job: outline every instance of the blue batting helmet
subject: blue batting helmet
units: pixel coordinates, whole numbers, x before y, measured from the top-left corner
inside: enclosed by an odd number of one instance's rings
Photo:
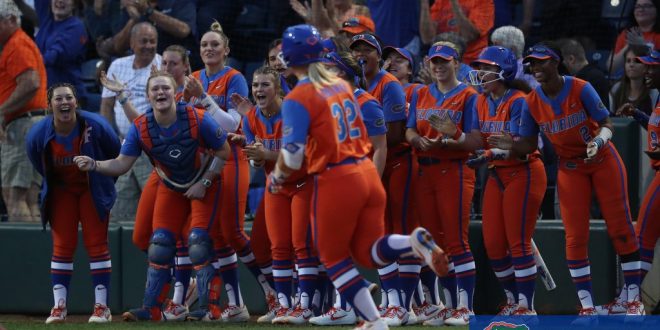
[[[478,58],[471,63],[473,66],[479,63],[499,66],[500,67],[502,79],[506,81],[511,81],[515,78],[518,68],[518,63],[514,52],[507,48],[499,46],[491,46],[482,50]]]
[[[290,26],[284,31],[282,39],[282,52],[285,63],[289,66],[304,65],[320,61],[324,51],[321,35],[315,27],[307,24],[299,24],[301,25]]]

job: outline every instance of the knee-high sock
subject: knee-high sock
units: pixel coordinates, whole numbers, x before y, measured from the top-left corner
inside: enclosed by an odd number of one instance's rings
[[[73,272],[73,261],[72,257],[67,258],[53,255],[51,259],[51,280],[53,289],[54,305],[56,307],[65,307],[66,305],[69,285]]]
[[[183,304],[190,282],[190,278],[192,273],[193,267],[188,254],[187,248],[183,247],[181,248],[177,247],[177,254],[175,260],[174,276],[175,280],[174,291],[172,301],[177,304]]]
[[[319,260],[315,257],[310,257],[312,258],[297,259],[298,281],[300,289],[300,307],[304,309],[307,308],[311,308],[311,301],[317,288],[318,270]]]
[[[293,307],[291,302],[292,292],[292,286],[293,264],[291,260],[273,260],[273,274],[275,286],[275,290],[277,293],[278,300],[281,306],[284,307],[289,308]]]
[[[403,297],[402,305],[406,310],[410,310],[413,297],[416,289],[420,280],[421,263],[418,259],[409,257],[399,259],[399,287],[403,293]]]
[[[642,265],[640,259],[640,252],[636,252],[631,254],[621,256],[621,267],[623,271],[626,288],[627,297],[626,301],[630,302],[635,301],[641,301],[640,290],[642,274]]]
[[[398,306],[402,306],[402,301],[399,288],[399,270],[398,263],[394,263],[378,269],[379,278],[380,278],[382,292],[387,296],[387,305],[381,304],[383,307]]]
[[[108,293],[110,286],[110,282],[112,270],[111,258],[109,253],[96,256],[90,256],[90,268],[95,296],[95,303],[108,306]]]
[[[439,281],[443,288],[443,295],[445,299],[445,303],[448,308],[458,308],[458,301],[457,290],[458,292],[455,270],[453,260],[450,256],[450,262],[448,266],[449,270],[447,276],[439,277]]]
[[[458,291],[458,308],[468,308],[469,310],[473,310],[473,297],[476,278],[475,263],[471,252],[467,252],[452,258],[454,265],[455,272]]]
[[[241,306],[243,305],[238,278],[237,261],[237,256],[232,248],[227,247],[219,250],[216,252],[218,256],[219,270],[220,274],[225,285],[225,289],[227,293],[229,305]]]
[[[506,295],[508,305],[509,304],[515,304],[517,301],[517,297],[516,278],[514,272],[514,268],[513,264],[509,255],[505,257],[500,259],[489,259],[491,267],[493,270]]]
[[[353,261],[348,258],[330,267],[326,266],[328,274],[332,280],[340,295],[344,296],[349,303],[353,306],[358,315],[367,321],[374,321],[378,319],[379,315],[374,302],[369,293],[367,287],[363,278],[354,266]]]
[[[248,269],[255,278],[260,285],[264,294],[267,294],[272,289],[266,278],[265,274],[262,273],[261,269],[257,263],[254,255],[252,251],[249,242],[242,250],[237,252],[238,256],[240,260]]]
[[[580,260],[567,260],[568,267],[579,298],[582,306],[582,308],[593,308],[592,290],[590,267],[590,263],[588,259],[582,259]]]
[[[422,285],[423,289],[421,293],[423,296],[428,291],[430,301],[429,302],[436,305],[440,302],[439,295],[438,278],[428,265],[423,265],[420,274],[420,281]],[[455,292],[455,277],[453,282],[453,286],[449,287],[454,289],[450,291]],[[447,283],[443,283],[441,279],[441,284],[446,285],[450,285]],[[448,304],[449,307],[454,305]]]
[[[514,265],[516,286],[518,293],[518,303],[519,307],[526,308],[530,310],[534,310],[534,305],[535,283],[537,275],[537,266],[533,255],[527,255],[529,256],[517,257],[513,257],[512,261]]]

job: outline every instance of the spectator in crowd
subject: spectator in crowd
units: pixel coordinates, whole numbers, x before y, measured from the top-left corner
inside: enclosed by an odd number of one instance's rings
[[[529,34],[533,20],[534,12],[534,8],[536,0],[524,0],[520,1],[504,0],[493,0],[494,6],[494,22],[493,29],[501,27],[514,24],[514,17],[513,15],[515,11],[514,2],[522,2],[522,17],[519,23],[518,27],[525,35]]]
[[[191,0],[179,0],[175,1],[167,0],[120,0],[124,10],[121,17],[122,26],[121,30],[112,37],[114,55],[122,56],[126,53],[130,46],[130,33],[133,26],[141,22],[148,22],[152,24],[156,27],[160,41],[157,49],[158,53],[162,53],[167,46],[174,44],[179,44],[194,53],[190,58],[195,62],[191,64],[193,68],[197,68],[201,66],[198,54],[198,45],[196,41],[196,11],[194,2]]]
[[[420,6],[419,1],[378,0],[367,0],[366,3],[371,13],[376,27],[375,29],[383,41],[383,45],[404,48],[419,57],[421,50],[421,41],[419,37],[419,24]]]
[[[35,0],[35,8],[39,16],[39,29],[35,40],[42,54],[47,73],[47,83],[48,87],[52,86],[57,83],[65,82],[73,85],[78,93],[77,99],[80,106],[85,107],[87,101],[86,90],[81,78],[81,65],[86,56],[88,36],[83,21],[76,14],[75,0],[52,1],[48,0]]]
[[[99,115],[79,110],[75,87],[67,83],[56,83],[48,91],[48,103],[50,115],[34,125],[27,135],[27,152],[32,164],[44,177],[41,187],[42,223],[45,229],[46,223],[50,224],[53,243],[51,267],[51,277],[54,300],[54,306],[45,323],[60,323],[65,321],[67,314],[67,299],[71,278],[73,274],[73,259],[77,244],[79,222],[82,226],[84,245],[89,257],[95,300],[93,314],[89,319],[89,323],[106,323],[113,320],[108,304],[111,269],[111,261],[108,243],[108,217],[116,196],[114,185],[115,178],[95,172],[86,173],[79,171],[73,160],[74,156],[85,155],[101,160],[112,159],[119,154],[120,142],[112,127]]]
[[[610,87],[609,82],[604,72],[595,65],[588,62],[585,54],[585,50],[581,43],[574,39],[563,39],[559,41],[563,62],[570,75],[589,82],[595,89],[605,106],[608,107],[609,99],[608,95]]]
[[[624,67],[625,56],[624,55],[626,50],[631,47],[644,47],[652,49],[660,48],[660,26],[657,21],[657,11],[660,6],[660,0],[636,0],[631,20],[632,26],[620,32],[617,38],[614,50],[607,61],[610,73],[616,73]]]
[[[653,111],[659,92],[655,89],[649,89],[644,82],[646,66],[637,60],[638,57],[647,55],[647,52],[643,52],[635,48],[628,48],[625,52],[625,64],[623,77],[616,83],[612,87],[609,94],[610,111],[617,116],[621,116],[624,107],[631,105],[635,108],[650,116]]]
[[[146,86],[147,80],[150,75],[152,66],[160,67],[162,57],[156,53],[156,49],[158,41],[158,34],[154,26],[146,22],[142,22],[132,26],[130,42],[133,55],[117,59],[110,66],[107,76],[119,81],[126,83],[126,93],[118,94],[106,88],[103,89],[100,113],[116,128],[121,139],[125,137],[130,126],[129,118],[134,118],[143,113],[149,108],[149,103],[146,97]],[[127,173],[119,177],[116,186],[118,195],[116,204],[111,213],[111,221],[126,220],[133,219],[137,209],[137,203],[145,183],[151,171],[151,166],[145,156],[141,156]],[[123,105],[129,97],[136,113],[127,116],[124,111]]]
[[[13,0],[18,7],[22,14],[20,22],[21,28],[27,35],[33,38],[35,33],[34,34],[35,29],[39,24],[39,19],[33,7],[29,4],[22,0]],[[33,2],[32,0],[28,2]]]
[[[518,62],[517,71],[515,79],[523,80],[533,89],[540,85],[532,75],[524,72],[524,66],[522,62],[523,58],[522,57],[525,45],[525,38],[522,30],[514,26],[501,26],[494,30],[490,37],[492,45],[498,45],[512,50],[516,56]]]
[[[369,10],[365,5],[354,4],[352,0],[342,0],[328,1],[324,4],[322,0],[311,0],[311,4],[306,1],[304,5],[298,0],[290,0],[289,2],[293,10],[309,24],[313,25],[318,28],[322,35],[327,38],[336,34],[343,25],[343,23],[348,21],[352,18],[362,16],[371,17]]]
[[[494,16],[493,0],[437,0],[429,10],[428,1],[421,1],[420,16],[420,36],[423,44],[431,44],[436,34],[449,31],[457,33],[465,39],[467,45],[462,58],[463,63],[470,63],[475,60],[482,49],[488,46],[488,34],[493,26]]]
[[[20,10],[12,0],[0,0],[0,80],[0,133],[5,132],[0,155],[1,160],[2,192],[11,219],[21,221],[39,221],[40,217],[37,196],[40,177],[30,164],[25,149],[25,139],[26,133],[34,123],[43,118],[46,106],[46,71],[39,49],[29,36],[20,27]]]
[[[370,33],[375,34],[376,30],[374,21],[370,18],[366,16],[359,16],[355,17],[350,17],[347,21],[343,22],[340,30],[339,31],[340,34],[344,34],[347,38],[351,38],[355,35],[363,33]]]
[[[119,32],[123,26],[122,21],[122,12],[120,0],[87,0],[83,2],[84,7],[83,12],[83,17],[90,39],[95,45],[98,56],[108,62],[117,55],[115,55],[113,40],[112,36]]]

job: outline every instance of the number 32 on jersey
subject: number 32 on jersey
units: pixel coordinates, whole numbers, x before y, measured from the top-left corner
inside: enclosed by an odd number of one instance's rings
[[[333,103],[331,106],[332,115],[337,121],[339,130],[338,137],[339,142],[342,142],[346,140],[347,136],[351,139],[358,139],[361,135],[361,130],[359,126],[356,127],[355,122],[357,118],[361,115],[357,106],[351,99],[345,99],[340,103]]]

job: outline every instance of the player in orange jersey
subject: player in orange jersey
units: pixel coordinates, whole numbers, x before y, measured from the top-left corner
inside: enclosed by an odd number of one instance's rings
[[[541,203],[545,194],[547,181],[545,170],[538,151],[531,154],[512,158],[509,151],[493,148],[477,151],[477,156],[467,162],[469,166],[474,167],[488,163],[489,177],[485,187],[483,202],[483,232],[484,242],[491,266],[505,292],[507,300],[498,315],[535,315],[533,303],[537,267],[531,245],[531,241]],[[476,103],[479,128],[484,139],[493,134],[508,133],[516,136],[522,108],[525,104],[525,93],[520,90],[526,87],[523,82],[514,80],[517,70],[517,62],[515,54],[509,49],[498,46],[492,46],[484,49],[476,60],[471,64],[478,69],[470,72],[471,84],[481,87],[483,93],[478,96]]]
[[[108,234],[109,212],[115,200],[114,178],[94,173],[87,175],[78,170],[73,160],[74,156],[82,154],[100,159],[112,159],[118,155],[120,146],[119,140],[113,129],[100,116],[78,109],[75,87],[71,85],[60,83],[52,86],[47,93],[47,102],[51,114],[33,126],[28,133],[26,142],[28,156],[34,167],[43,177],[41,192],[41,212],[43,225],[50,224],[53,241],[53,249],[51,265],[51,276],[54,300],[54,305],[46,323],[60,323],[65,321],[67,314],[67,300],[69,285],[73,271],[73,257],[77,245],[78,225],[81,222],[85,249],[89,255],[95,298],[94,314],[89,319],[89,323],[103,323],[110,322],[112,318],[108,304],[108,298],[111,270],[111,263],[108,245]]]
[[[441,249],[435,245],[430,234],[423,228],[416,229],[411,236],[397,235],[384,236],[384,226],[383,222],[385,194],[372,161],[366,157],[369,152],[370,145],[363,119],[349,85],[327,70],[321,62],[322,49],[320,33],[312,26],[303,24],[287,28],[283,35],[282,51],[285,61],[300,80],[296,87],[285,98],[282,109],[283,125],[283,145],[275,168],[269,177],[270,183],[268,189],[270,193],[278,193],[292,173],[304,164],[314,183],[311,203],[312,233],[320,257],[337,290],[343,295],[365,321],[363,328],[387,329],[387,324],[380,317],[363,278],[354,266],[353,259],[365,266],[384,266],[406,255],[415,255],[423,258],[441,274],[446,272],[446,259]]]
[[[559,75],[558,66],[561,61],[560,52],[547,44],[541,43],[529,48],[524,63],[530,63],[532,73],[540,85],[526,97],[527,106],[523,107],[519,131],[520,139],[514,142],[509,134],[491,135],[488,140],[492,147],[512,150],[515,154],[522,155],[533,152],[537,147],[537,138],[539,131],[544,133],[553,145],[559,157],[559,169],[557,181],[561,212],[566,234],[566,260],[582,306],[579,314],[587,316],[598,314],[592,300],[590,263],[588,257],[589,207],[593,190],[596,195],[607,225],[608,233],[619,256],[624,273],[625,289],[623,300],[628,315],[640,315],[643,311],[639,290],[641,270],[639,251],[630,213],[627,192],[627,177],[625,167],[614,145],[609,141],[612,136],[612,125],[608,117],[609,113],[590,84],[574,77]]]
[[[208,233],[214,213],[214,202],[219,195],[218,186],[210,180],[220,171],[221,164],[215,169],[209,168],[210,156],[206,154],[206,149],[213,149],[215,157],[226,159],[230,149],[226,141],[226,132],[209,116],[204,112],[182,104],[176,104],[175,97],[176,83],[170,74],[156,71],[147,81],[147,91],[152,108],[135,120],[122,146],[121,153],[117,158],[105,161],[98,161],[86,156],[78,156],[73,159],[81,170],[116,176],[128,171],[142,151],[146,152],[152,161],[162,183],[158,187],[153,216],[153,233],[148,251],[149,265],[143,307],[124,313],[124,320],[160,320],[162,316],[157,300],[164,285],[170,281],[170,268],[174,260],[177,238],[181,236],[188,214],[192,214],[188,244],[191,261],[197,272],[197,282],[200,299],[199,314],[208,315],[209,299],[207,288],[216,273],[212,265],[212,243]]]

